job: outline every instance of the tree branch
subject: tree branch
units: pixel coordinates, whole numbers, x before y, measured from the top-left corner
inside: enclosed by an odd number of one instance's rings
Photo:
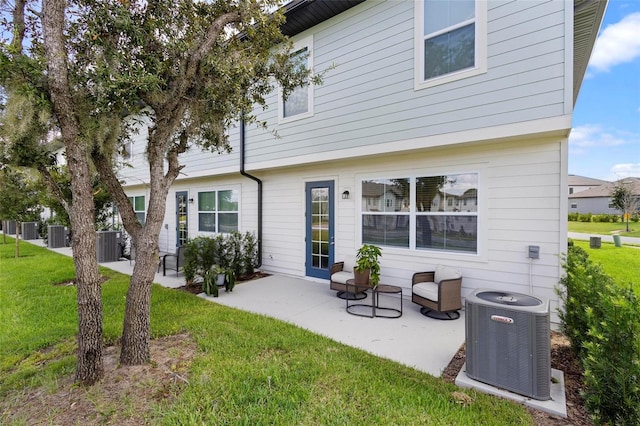
[[[103,183],[107,188],[118,209],[119,213],[123,219],[123,223],[128,234],[136,241],[142,229],[142,226],[137,219],[134,209],[116,175],[113,170],[111,163],[107,157],[96,149],[94,149],[91,155],[93,162],[100,177]]]

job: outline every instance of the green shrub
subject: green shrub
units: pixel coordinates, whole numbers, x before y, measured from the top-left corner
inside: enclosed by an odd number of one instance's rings
[[[559,312],[562,330],[571,342],[572,348],[578,357],[582,359],[584,342],[588,337],[589,326],[584,313],[585,307],[590,307],[599,313],[602,289],[613,285],[613,279],[604,273],[601,267],[589,260],[587,252],[580,246],[568,246],[568,253],[564,261],[565,274],[560,281],[560,287],[555,290],[563,302],[563,307]]]
[[[584,214],[580,214],[578,218],[579,221],[582,222],[591,222],[592,216],[592,214],[590,213],[586,213]]]
[[[599,214],[597,215],[592,215],[591,219],[593,222],[604,223],[615,223],[619,221],[619,216],[615,214]]]
[[[573,212],[568,214],[568,221],[570,221],[574,222],[578,221],[579,217],[580,214],[577,212]]]
[[[587,408],[597,424],[640,425],[640,303],[632,290],[613,286],[602,300],[601,305],[603,309],[598,313],[590,308],[585,309],[589,329],[589,339],[584,344],[584,351],[586,355],[582,360],[584,372],[584,397]]]
[[[556,290],[564,304],[559,314],[561,321],[561,328],[570,340],[572,348],[577,354],[584,371],[585,383],[584,397],[587,407],[595,422],[599,424],[605,423],[627,425],[636,425],[640,423],[640,303],[631,289],[624,289],[616,284],[613,279],[602,270],[601,266],[592,262],[585,250],[577,246],[569,246],[568,253],[564,260],[565,275]]]
[[[205,278],[205,274],[215,265],[232,272],[232,277],[237,277],[253,272],[258,260],[257,241],[253,233],[249,232],[242,234],[238,232],[233,232],[228,234],[217,234],[212,237],[197,237],[187,243],[184,249],[184,274],[187,282],[193,282],[196,277]],[[226,281],[231,281],[229,276]]]

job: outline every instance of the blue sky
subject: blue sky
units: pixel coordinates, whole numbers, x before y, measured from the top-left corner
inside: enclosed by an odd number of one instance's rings
[[[569,173],[584,176],[612,181],[631,176],[640,177],[640,0],[610,0],[575,108],[573,119],[573,128],[569,141]]]

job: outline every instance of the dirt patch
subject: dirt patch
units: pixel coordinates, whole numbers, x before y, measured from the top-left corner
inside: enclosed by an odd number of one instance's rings
[[[571,350],[569,340],[561,333],[552,331],[550,336],[551,340],[551,364],[552,368],[562,371],[564,375],[566,400],[567,404],[567,418],[565,419],[542,411],[528,408],[536,425],[542,426],[555,425],[593,425],[584,404],[584,401],[580,394],[583,384],[582,371],[577,359]],[[463,344],[442,374],[443,380],[453,383],[460,370],[465,362],[465,345]]]
[[[23,423],[29,425],[110,425],[129,426],[149,424],[149,410],[154,403],[173,399],[188,381],[187,373],[196,351],[196,346],[192,339],[185,333],[151,341],[150,346],[152,362],[145,365],[125,367],[119,366],[120,346],[106,347],[103,352],[104,368],[104,380],[90,387],[81,387],[73,384],[73,374],[59,379],[49,387],[42,387],[12,394],[0,402],[1,421]]]

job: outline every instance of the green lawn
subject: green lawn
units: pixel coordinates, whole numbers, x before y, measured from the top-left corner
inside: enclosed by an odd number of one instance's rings
[[[200,424],[333,424],[520,425],[533,424],[530,415],[521,405],[468,390],[472,403],[461,406],[450,394],[460,389],[438,378],[344,345],[281,321],[221,306],[184,292],[153,286],[151,322],[154,338],[186,331],[197,341],[198,353],[190,368],[188,382],[171,405],[162,400],[149,408],[150,423],[175,425]],[[58,377],[73,373],[75,361],[74,351],[77,322],[74,286],[54,285],[71,280],[74,276],[72,259],[26,243],[21,244],[21,258],[13,259],[13,242],[8,240],[7,244],[0,247],[0,400],[27,387],[42,385],[55,389]],[[106,342],[115,342],[121,330],[128,277],[104,269],[103,273],[111,278],[103,284],[104,330]],[[7,424],[5,415],[0,409],[0,424]]]
[[[640,237],[640,223],[636,222],[629,222],[629,232],[626,232],[626,223],[619,222],[615,223],[580,222],[568,221],[568,228],[569,232],[589,233],[594,234],[608,235],[617,233],[622,236],[636,237]]]
[[[616,280],[619,285],[627,285],[632,282],[635,293],[640,295],[640,275],[638,271],[640,271],[640,248],[632,247],[615,247],[615,245],[610,243],[602,243],[601,248],[592,250],[589,246],[589,241],[584,241],[574,240],[574,244],[584,249],[588,252],[590,258],[593,262],[601,264],[605,272]]]

